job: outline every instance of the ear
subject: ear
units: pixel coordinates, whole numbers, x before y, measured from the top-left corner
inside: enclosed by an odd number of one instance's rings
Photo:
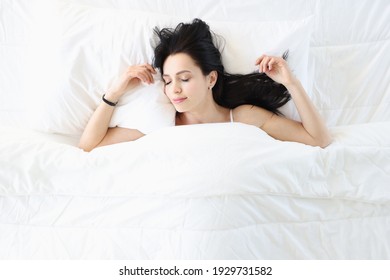
[[[209,85],[211,89],[215,84],[217,82],[218,76],[218,72],[214,70],[212,71],[208,74]]]

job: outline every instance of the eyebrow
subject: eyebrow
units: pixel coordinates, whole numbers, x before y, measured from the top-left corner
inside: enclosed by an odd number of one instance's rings
[[[188,72],[191,73],[191,71],[187,70],[183,70],[178,72],[177,71],[176,75],[180,75],[180,74]],[[167,77],[165,76],[169,77],[169,75],[168,74],[164,74],[163,77]]]

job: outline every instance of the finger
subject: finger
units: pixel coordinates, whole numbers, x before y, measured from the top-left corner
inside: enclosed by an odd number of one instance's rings
[[[145,75],[147,76],[148,84],[149,84],[153,83],[153,79],[154,80],[152,75],[149,69],[148,69],[146,70],[145,71]]]
[[[264,54],[262,55],[258,58],[256,59],[255,64],[255,65],[259,65],[261,61],[262,61],[265,56]]]
[[[153,74],[156,74],[157,73],[155,69],[149,64],[145,64],[146,68]]]
[[[270,59],[267,55],[262,61],[260,65],[261,67],[261,72],[266,72],[267,68],[267,65]]]
[[[144,72],[140,71],[141,72],[137,72],[136,77],[137,78],[143,82],[144,83],[150,83],[148,82],[148,78],[147,76]]]
[[[268,70],[271,71],[273,67],[273,66],[275,63],[275,58],[272,57],[269,61],[268,64]]]
[[[271,71],[271,70],[273,67],[275,62],[275,58],[273,57],[269,57],[269,58],[265,66],[266,70],[267,71]]]
[[[139,65],[134,68],[130,69],[129,68],[129,73],[134,77],[139,79],[140,80],[145,83],[149,83],[148,79],[149,79],[147,74],[145,73],[150,72],[145,68],[147,67],[143,65]]]
[[[149,84],[154,83],[154,79],[152,75],[152,74],[156,74],[156,72],[154,68],[149,64],[142,64],[144,65],[139,65],[141,66],[141,70],[140,71],[144,72],[143,73],[147,78],[147,83]]]
[[[148,71],[144,73],[144,74],[146,78],[146,83],[149,84],[153,83],[153,78],[150,72]]]
[[[265,55],[261,56],[256,62],[258,63],[256,64],[258,67],[258,69],[261,74],[262,70],[262,63],[265,57]]]
[[[143,73],[146,77],[147,79],[147,83],[150,84],[154,82],[154,79],[150,70],[148,69],[150,68],[145,67],[147,68],[143,69]]]

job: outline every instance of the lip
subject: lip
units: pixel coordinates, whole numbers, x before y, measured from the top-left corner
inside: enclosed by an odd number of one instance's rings
[[[187,98],[188,97],[183,97],[185,98],[178,98],[172,99],[172,103],[176,104],[184,102]]]

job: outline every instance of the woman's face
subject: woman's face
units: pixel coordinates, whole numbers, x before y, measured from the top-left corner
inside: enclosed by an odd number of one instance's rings
[[[164,61],[163,70],[164,73],[163,78],[165,85],[165,93],[172,103],[178,112],[187,112],[196,110],[201,107],[212,98],[211,90],[208,88],[214,84],[212,82],[213,78],[210,79],[211,73],[205,77],[201,70],[190,56],[184,53],[179,53],[177,54],[171,55]]]

